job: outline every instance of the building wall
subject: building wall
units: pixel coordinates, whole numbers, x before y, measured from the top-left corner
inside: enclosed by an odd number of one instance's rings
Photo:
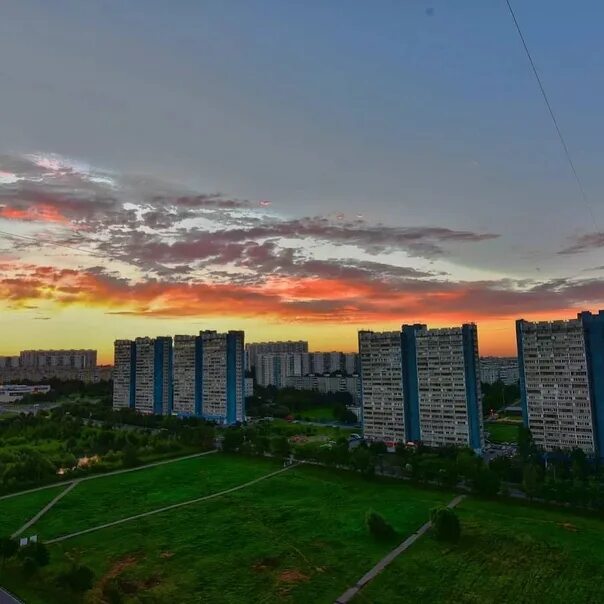
[[[361,371],[362,418],[365,438],[386,441],[405,442],[405,426],[402,363],[402,345],[400,332],[382,332],[360,331],[359,336],[359,350]]]
[[[419,404],[420,438],[424,444],[435,447],[452,445],[457,446],[469,446],[471,438],[469,404],[466,382],[466,365],[464,359],[464,342],[461,328],[446,328],[442,329],[420,330],[416,333]]]
[[[141,413],[152,414],[156,411],[154,403],[155,397],[155,340],[147,337],[142,337],[135,340],[136,355],[135,362],[136,369],[135,392],[135,409]]]
[[[594,430],[593,400],[591,395],[586,342],[583,323],[579,318],[565,321],[537,322],[517,321],[518,350],[521,363],[521,388],[524,423],[531,429],[535,443],[546,451],[579,447],[589,454],[596,452],[596,440]]]
[[[175,335],[174,341],[173,412],[179,415],[194,415],[196,412],[196,394],[198,377],[196,347],[197,337],[190,335]]]
[[[134,407],[135,401],[135,389],[136,351],[134,342],[130,340],[117,340],[114,344],[113,396],[113,408],[119,408]]]

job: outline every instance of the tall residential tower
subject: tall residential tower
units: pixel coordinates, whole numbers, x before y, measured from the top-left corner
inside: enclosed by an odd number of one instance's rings
[[[359,347],[361,370],[361,384],[364,434],[367,438],[398,443],[409,441],[421,442],[429,446],[467,446],[480,451],[484,443],[482,420],[477,334],[476,326],[472,324],[442,329],[428,329],[424,324],[403,325],[402,331],[378,333],[363,331],[359,333]]]
[[[604,457],[604,310],[595,315],[589,312],[578,313],[578,319],[535,322],[519,319],[516,324],[520,376],[521,398],[524,424],[531,429],[535,443],[546,451],[579,448],[589,454]]]

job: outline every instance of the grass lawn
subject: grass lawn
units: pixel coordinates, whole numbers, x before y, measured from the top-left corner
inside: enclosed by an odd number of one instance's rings
[[[28,521],[42,508],[56,496],[60,491],[67,487],[63,485],[5,499],[0,499],[0,536],[8,536]]]
[[[315,408],[309,409],[297,412],[296,411],[296,415],[299,415],[304,418],[307,418],[313,421],[320,421],[324,420],[333,422],[335,420],[332,407],[317,407]]]
[[[485,423],[485,431],[488,432],[490,440],[495,443],[501,443],[505,442],[512,443],[516,443],[518,439],[518,428],[520,424],[490,423]]]
[[[158,508],[218,492],[259,477],[281,468],[282,464],[272,460],[257,460],[239,457],[233,458],[226,455],[210,454],[204,456],[132,472],[82,482],[56,504],[50,513],[42,517],[32,528],[43,539],[49,539],[90,527]]]
[[[463,502],[457,510],[463,527],[460,544],[452,546],[440,544],[428,534],[401,556],[369,585],[355,600],[355,604],[371,603],[380,604],[399,602],[491,604],[527,602],[570,603],[595,603],[604,601],[604,520],[575,516],[566,512],[549,511],[504,503],[469,500]]]
[[[75,550],[96,573],[97,583],[86,602],[101,602],[102,585],[110,578],[116,579],[129,594],[127,602],[231,603],[332,602],[395,544],[377,542],[365,531],[364,516],[371,507],[384,515],[404,537],[426,522],[430,508],[453,498],[447,493],[417,489],[403,483],[384,480],[368,481],[356,475],[310,466],[300,466],[246,489],[212,500],[120,525],[49,546],[53,562],[35,582],[24,580],[18,571],[3,575],[0,582],[31,604],[53,604],[67,600],[54,586],[53,577],[63,566],[64,553]],[[165,496],[177,500],[224,488],[229,481],[220,477],[227,475],[235,482],[244,482],[275,469],[270,461],[212,454],[186,469],[167,465],[180,479],[168,484],[169,472],[160,478],[150,470],[130,475],[138,483],[119,483],[110,476],[78,487],[40,521],[40,533],[46,536],[96,524],[110,517],[119,517],[160,504]],[[191,472],[202,480],[195,493],[185,477]],[[71,501],[68,508],[59,505],[75,497],[82,486],[81,498]],[[94,487],[94,493],[83,490]],[[98,504],[91,500],[102,497]]]

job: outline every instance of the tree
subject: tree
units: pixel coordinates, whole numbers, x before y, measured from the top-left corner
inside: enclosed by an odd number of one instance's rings
[[[123,463],[124,467],[128,468],[137,466],[140,462],[137,449],[133,444],[127,444],[123,451]]]
[[[526,461],[533,457],[537,454],[537,450],[530,428],[520,424],[518,434],[518,452],[522,460]]]
[[[473,480],[473,489],[477,494],[485,496],[494,496],[498,494],[501,483],[500,479],[496,472],[488,468],[483,467],[478,470]]]
[[[57,580],[59,584],[69,588],[72,591],[76,593],[83,593],[91,589],[93,585],[94,575],[93,571],[86,566],[73,564],[69,570],[65,571],[58,575]]]
[[[397,534],[394,528],[384,519],[382,515],[370,509],[366,516],[366,525],[371,535],[378,540],[389,541],[395,538]]]
[[[5,561],[13,557],[16,553],[18,549],[18,545],[17,541],[8,537],[0,537],[0,557],[2,560],[2,567],[4,569]]]
[[[430,517],[432,525],[432,530],[435,538],[441,541],[446,541],[454,543],[458,542],[461,535],[461,526],[457,515],[453,509],[446,507],[440,507],[431,509]]]
[[[224,439],[222,445],[223,450],[226,452],[233,452],[237,451],[244,441],[244,431],[240,428],[228,428],[224,433]]]
[[[539,469],[537,465],[533,463],[525,464],[523,471],[523,475],[522,486],[524,491],[531,500],[537,493],[539,485]]]
[[[350,461],[353,468],[366,476],[373,476],[375,469],[375,457],[369,449],[365,446],[361,445],[353,450],[350,456]]]

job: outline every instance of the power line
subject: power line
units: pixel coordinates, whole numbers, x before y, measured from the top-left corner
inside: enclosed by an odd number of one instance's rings
[[[566,157],[578,186],[582,197],[588,209],[595,227],[599,231],[593,210],[589,202],[584,188],[573,161],[568,147],[559,125],[551,104],[548,97],[527,44],[511,4],[510,0],[505,0],[512,18],[533,72],[548,110],[564,151]]]
[[[100,254],[84,248],[59,243],[49,240],[45,241],[41,241],[36,237],[25,235],[7,232],[3,230],[0,230],[0,234],[12,238],[22,239],[28,241],[34,242],[40,245],[49,245],[67,249],[77,251],[106,260],[108,259],[106,255]]]

